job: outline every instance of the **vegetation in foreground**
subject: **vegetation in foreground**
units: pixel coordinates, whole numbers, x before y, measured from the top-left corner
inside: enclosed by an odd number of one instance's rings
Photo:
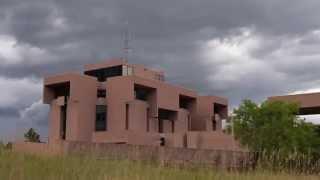
[[[257,170],[250,172],[228,172],[220,170],[214,170],[206,168],[191,168],[165,167],[154,163],[136,162],[121,160],[116,161],[112,160],[99,159],[92,157],[82,157],[76,156],[62,157],[50,157],[27,155],[15,153],[8,150],[0,150],[0,179],[7,180],[42,180],[46,179],[59,180],[71,180],[75,179],[80,180],[96,179],[101,180],[111,179],[118,180],[133,180],[137,179],[142,180],[160,180],[181,179],[188,180],[195,179],[199,180],[204,179],[213,179],[233,180],[237,179],[242,180],[252,180],[256,179],[263,180],[271,180],[275,179],[280,180],[315,180],[319,178],[317,176],[297,175],[291,175],[284,172],[272,173],[268,171]]]
[[[233,128],[235,137],[239,140],[241,144],[249,148],[250,152],[257,152],[258,164],[264,168],[275,170],[280,169],[285,169],[290,172],[299,173],[311,173],[315,174],[320,172],[320,135],[317,126],[306,122],[297,115],[299,112],[299,104],[276,101],[268,101],[264,102],[259,105],[249,100],[244,100],[238,109],[234,109],[233,122]]]
[[[299,112],[299,105],[294,103],[290,103],[278,101],[267,101],[259,105],[250,100],[244,100],[237,110],[235,108],[233,118],[234,130],[235,136],[240,140],[241,144],[246,145],[252,152],[265,152],[269,154],[276,152],[281,152],[283,156],[290,155],[294,153],[303,154],[314,154],[319,153],[320,147],[320,136],[317,132],[317,129],[315,125],[306,122],[297,115]]]
[[[279,102],[264,102],[260,106],[251,101],[246,100],[234,111],[233,122],[235,135],[243,145],[247,147],[253,152],[257,152],[258,154],[256,169],[243,172],[215,170],[204,167],[183,168],[179,167],[168,167],[156,163],[144,162],[136,162],[124,160],[114,160],[98,159],[92,156],[62,156],[50,157],[27,155],[11,152],[11,144],[4,145],[0,142],[0,179],[10,180],[65,179],[86,179],[119,179],[124,180],[128,179],[132,180],[137,179],[141,180],[146,179],[160,180],[181,179],[221,179],[226,180],[230,179],[250,180],[259,179],[264,180],[275,179],[279,180],[304,179],[308,180],[319,179],[320,165],[320,135],[315,126],[305,122],[296,115],[298,112],[298,105],[294,104]],[[40,136],[31,128],[25,135],[26,141],[35,142],[40,142]]]

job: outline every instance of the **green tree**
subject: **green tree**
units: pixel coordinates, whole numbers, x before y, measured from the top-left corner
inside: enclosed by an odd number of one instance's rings
[[[28,132],[24,134],[25,140],[29,142],[40,142],[40,135],[32,128],[31,128],[27,131]]]
[[[293,153],[304,153],[317,152],[319,143],[319,137],[318,137],[314,126],[310,123],[305,122],[297,116],[299,110],[299,106],[293,103],[279,102],[273,102],[267,101],[259,105],[249,100],[244,100],[238,109],[235,109],[233,119],[234,131],[236,138],[240,140],[241,144],[247,146],[250,150],[254,151],[271,153],[274,152],[280,152],[288,154]]]

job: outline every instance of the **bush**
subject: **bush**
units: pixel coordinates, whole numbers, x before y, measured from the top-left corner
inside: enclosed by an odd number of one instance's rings
[[[234,112],[233,120],[235,136],[239,139],[242,144],[248,146],[250,150],[254,151],[270,153],[276,152],[285,154],[300,153],[306,154],[318,152],[319,149],[320,139],[316,132],[315,126],[310,123],[305,122],[297,116],[299,108],[297,104],[282,102],[263,102],[260,106],[249,100],[245,100]]]
[[[31,128],[27,131],[28,132],[24,134],[25,140],[29,142],[34,142],[39,143],[40,141],[40,135],[32,128]]]
[[[297,172],[320,172],[320,164],[319,151],[320,139],[317,133],[316,128],[313,124],[305,122],[297,116],[299,110],[299,106],[293,103],[279,102],[264,102],[260,106],[249,100],[245,100],[234,112],[233,121],[235,137],[239,140],[241,144],[249,148],[249,149],[257,154],[258,164],[264,168],[281,171],[285,170]]]

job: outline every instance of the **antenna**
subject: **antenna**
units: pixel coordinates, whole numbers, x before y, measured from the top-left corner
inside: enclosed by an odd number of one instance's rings
[[[123,51],[123,57],[124,55],[123,59],[126,61],[128,61],[129,55],[129,54],[131,50],[130,46],[129,45],[130,39],[129,35],[130,37],[129,30],[129,25],[127,21],[125,24],[124,38]]]

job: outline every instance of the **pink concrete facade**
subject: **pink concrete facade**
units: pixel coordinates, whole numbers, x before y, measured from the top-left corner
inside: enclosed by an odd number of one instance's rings
[[[299,114],[302,115],[307,115],[320,114],[320,93],[307,93],[303,94],[287,95],[281,96],[277,96],[269,97],[268,100],[271,101],[281,101],[286,102],[295,103],[299,105]]]
[[[51,106],[49,125],[49,144],[64,141],[80,141],[100,143],[115,143],[139,145],[147,145],[210,149],[236,149],[240,146],[232,137],[223,133],[221,128],[222,120],[228,117],[228,102],[225,98],[213,96],[199,96],[195,91],[166,83],[163,72],[146,68],[141,65],[132,65],[122,60],[112,60],[103,63],[86,65],[84,74],[68,73],[44,78],[44,88],[43,101]]]

